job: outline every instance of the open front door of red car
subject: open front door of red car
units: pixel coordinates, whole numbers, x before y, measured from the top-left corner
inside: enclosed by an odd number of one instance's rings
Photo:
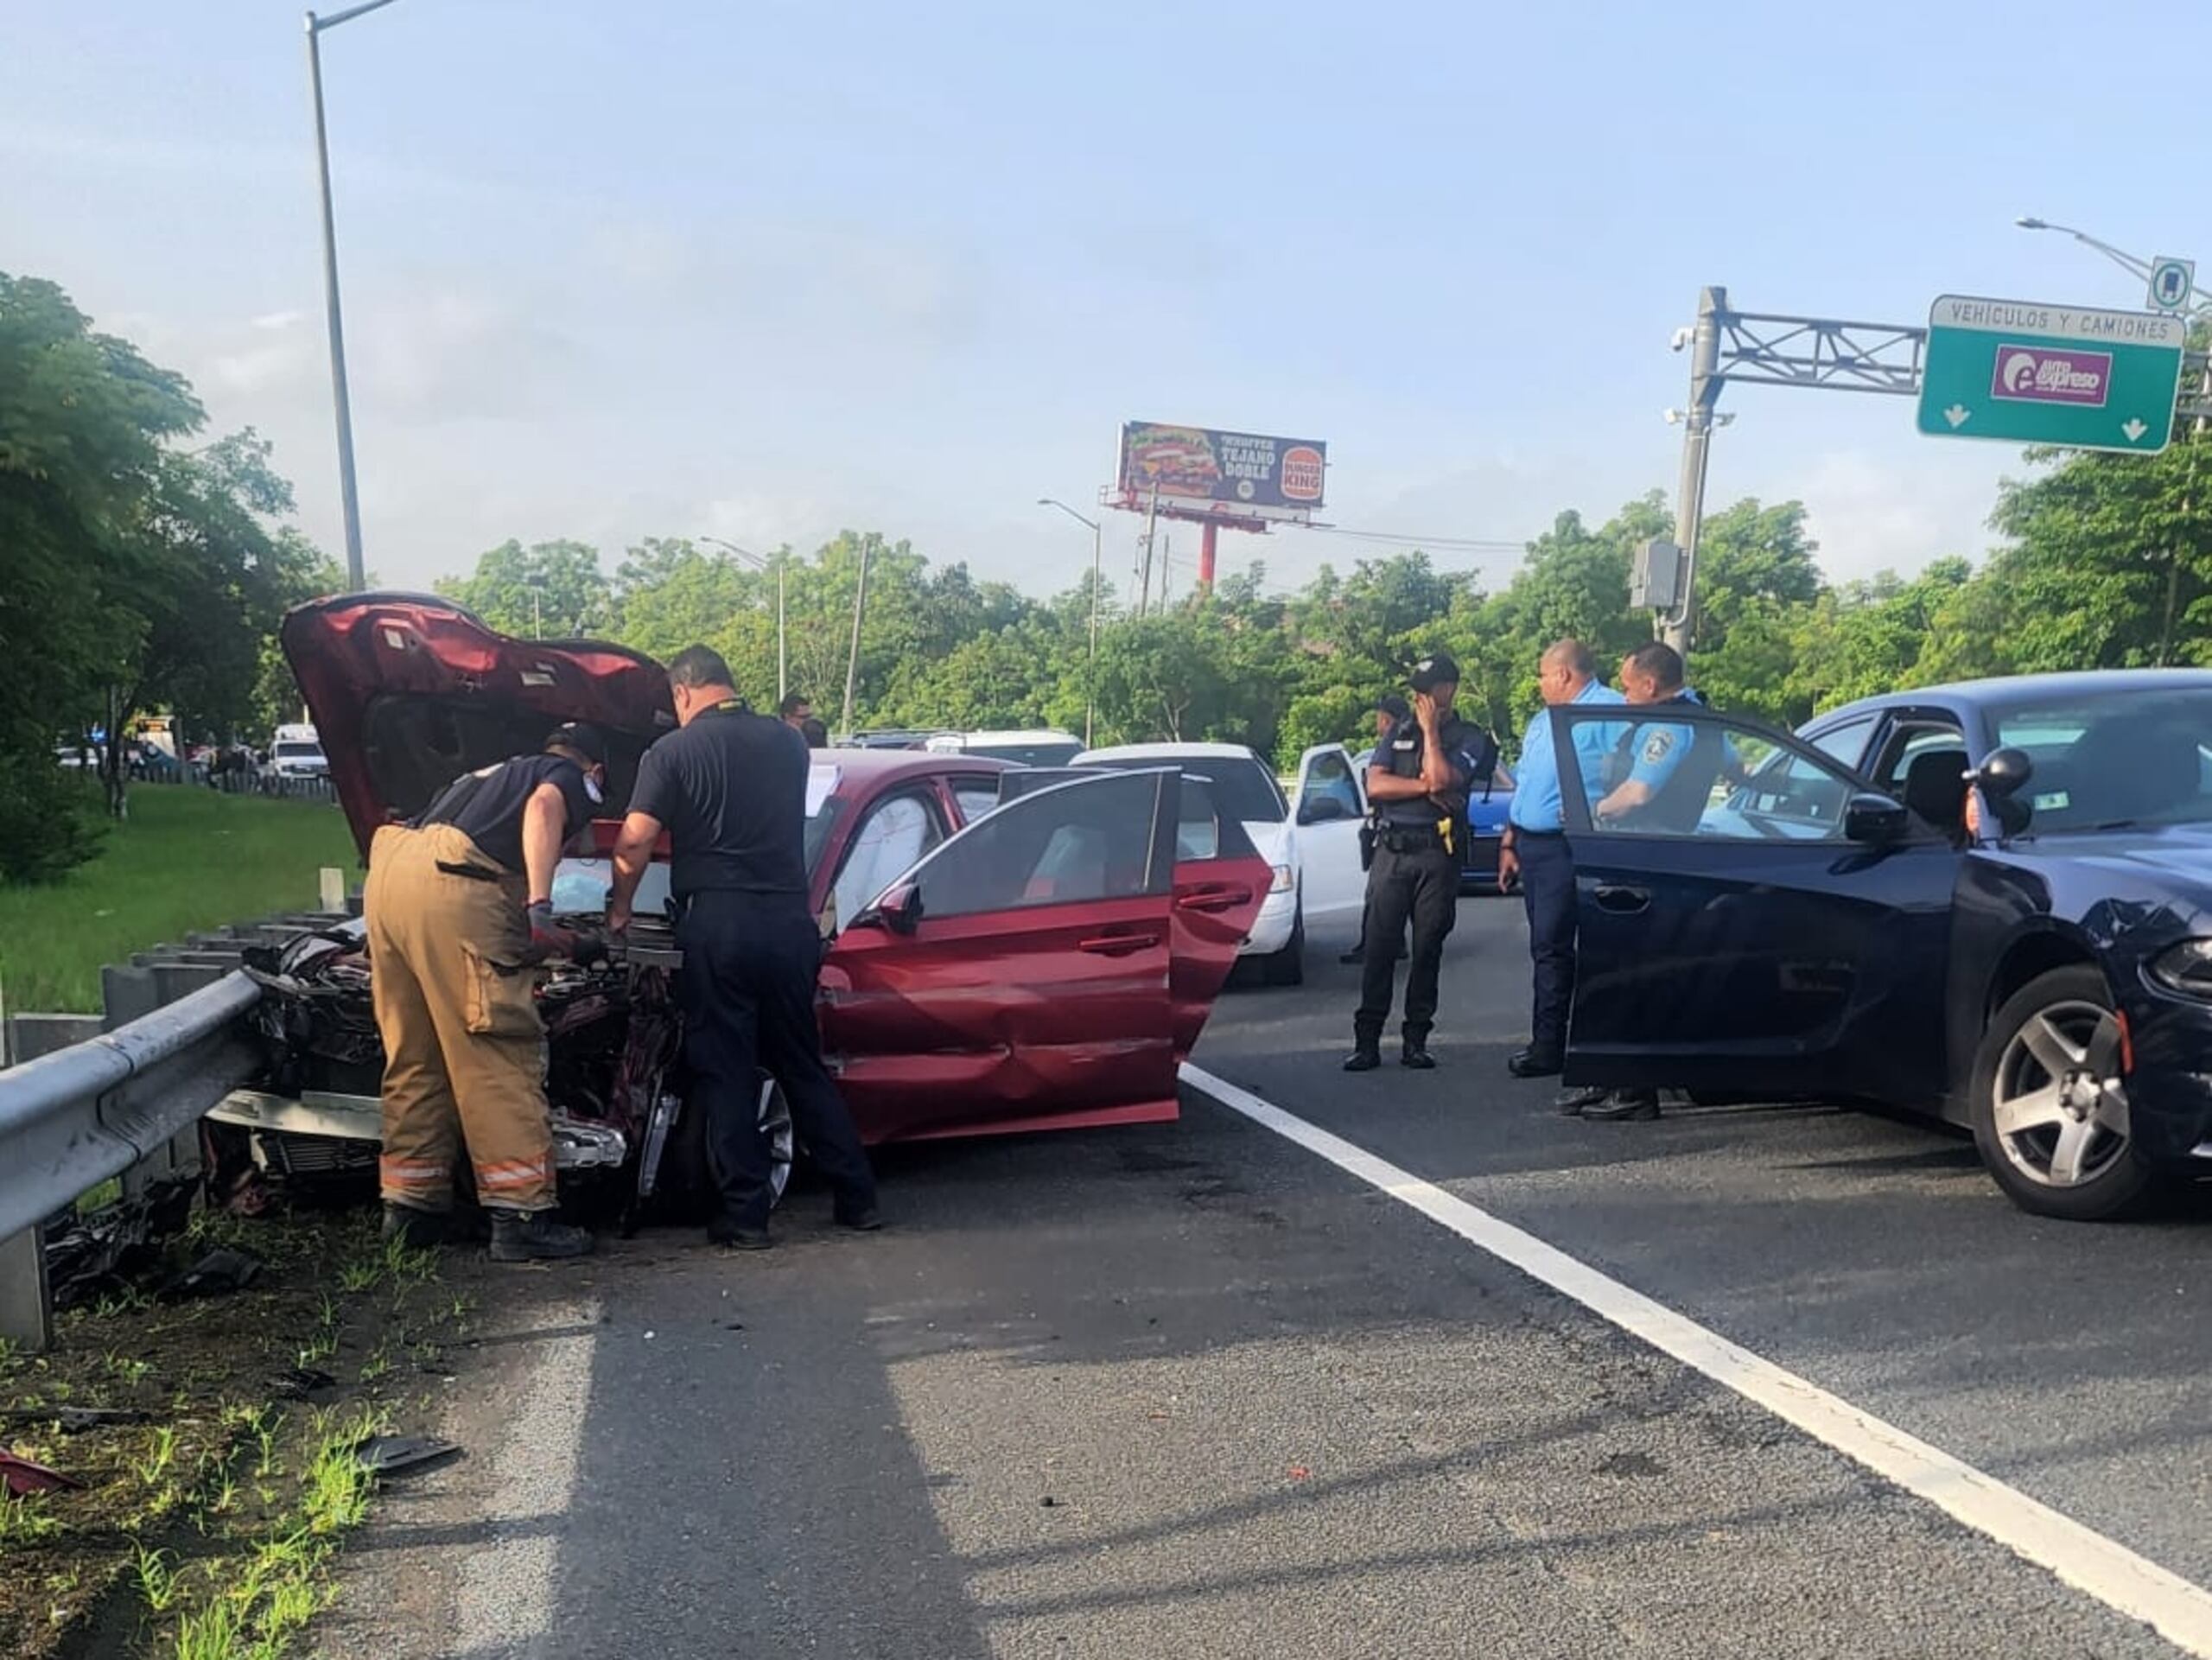
[[[1179,1063],[1191,1053],[1265,899],[1272,872],[1236,819],[1218,811],[1211,787],[1200,779],[1183,779],[1177,829],[1170,979],[1175,1054]]]
[[[868,1141],[1162,1120],[1177,1115],[1175,1027],[1170,995],[1179,778],[1172,770],[1103,774],[1056,784],[999,807],[940,846],[846,925],[826,957],[820,982],[823,1051]]]

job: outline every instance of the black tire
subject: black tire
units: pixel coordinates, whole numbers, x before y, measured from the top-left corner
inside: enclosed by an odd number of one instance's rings
[[[2031,1213],[2069,1220],[2108,1220],[2133,1214],[2145,1204],[2158,1186],[2157,1173],[2140,1156],[2139,1138],[2110,1126],[2112,1091],[2095,1083],[2114,1062],[2100,1060],[2099,1011],[2108,1023],[2113,1002],[2103,974],[2091,964],[2076,964],[2044,973],[2005,1002],[1988,1024],[1975,1057],[1967,1104],[1969,1120],[1980,1157],[1995,1182],[2014,1203]],[[2021,1099],[2054,1085],[2095,1102],[2070,1131],[2066,1120],[2005,1135],[1998,1129],[1998,1102]],[[2056,1076],[2028,1050],[2031,1024],[2038,1022],[2081,1050],[2082,1082],[2069,1071]],[[2078,1174],[2060,1180],[2059,1140],[2070,1133],[2082,1137]],[[2123,1084],[2116,1093],[2124,1112]]]
[[[1262,969],[1264,983],[1269,986],[1293,987],[1301,985],[1304,978],[1303,965],[1305,938],[1301,906],[1294,914],[1294,927],[1288,941],[1282,949],[1263,959]]]

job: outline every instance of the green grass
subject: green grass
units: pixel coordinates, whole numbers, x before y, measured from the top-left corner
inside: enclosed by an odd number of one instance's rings
[[[329,805],[225,795],[190,787],[143,785],[130,790],[129,822],[114,827],[100,855],[51,887],[0,887],[0,995],[11,1012],[99,1012],[99,967],[194,932],[316,906],[321,867],[345,869],[349,886],[358,883],[358,856],[342,813]]]

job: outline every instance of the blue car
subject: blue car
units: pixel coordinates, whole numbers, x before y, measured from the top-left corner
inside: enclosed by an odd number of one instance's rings
[[[2041,1215],[2092,1220],[2133,1210],[2164,1180],[2212,1173],[2212,671],[2138,671],[1999,678],[1882,696],[1824,714],[1793,736],[1708,709],[1669,709],[1667,722],[1695,735],[1682,749],[1683,779],[1638,811],[1592,811],[1573,779],[1565,792],[1578,882],[1580,959],[1565,1070],[1572,1084],[1679,1087],[1732,1096],[1858,1097],[1929,1113],[1970,1129],[1989,1173],[2016,1204]],[[1552,712],[1562,766],[1573,767],[1575,725],[1605,721],[1611,749],[1633,712],[1571,705]]]
[[[1509,768],[1501,761],[1489,785],[1478,785],[1471,793],[1469,812],[1471,834],[1462,853],[1460,894],[1499,894],[1497,876],[1500,848],[1515,784]],[[1374,755],[1372,747],[1354,757],[1353,766],[1363,779]]]

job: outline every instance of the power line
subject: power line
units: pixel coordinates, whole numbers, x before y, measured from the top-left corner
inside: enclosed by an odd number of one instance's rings
[[[1528,541],[1429,535],[1368,530],[1337,525],[1308,525],[1302,527],[1311,532],[1363,542],[1448,550],[1523,554],[1528,548]]]

